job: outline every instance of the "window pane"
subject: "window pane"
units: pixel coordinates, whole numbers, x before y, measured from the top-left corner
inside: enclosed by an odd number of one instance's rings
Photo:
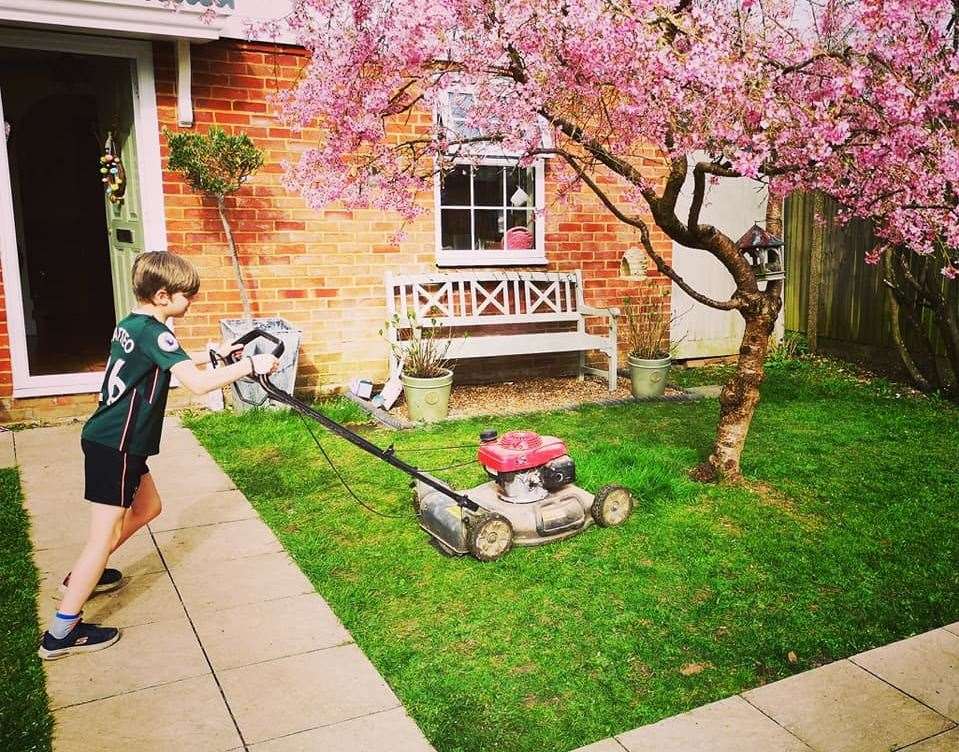
[[[442,206],[456,205],[461,206],[470,206],[470,191],[469,187],[470,169],[469,165],[459,165],[441,178],[440,201]]]
[[[474,95],[470,93],[458,92],[454,92],[450,94],[450,107],[452,116],[454,120],[460,120],[465,119],[474,102]]]
[[[504,168],[491,166],[482,166],[474,168],[474,203],[478,206],[504,206],[503,187],[503,178]]]
[[[476,209],[475,214],[475,228],[477,249],[501,249],[504,227],[504,214],[502,210]]]
[[[474,103],[474,95],[466,93],[452,93],[450,96],[450,111],[452,122],[449,129],[453,131],[455,138],[462,139],[474,137],[480,135],[478,130],[474,128],[465,126],[465,121]]]
[[[506,232],[506,242],[505,247],[509,249],[535,249],[535,214],[531,211],[508,210],[507,215],[508,228]]]
[[[512,206],[533,208],[535,200],[535,168],[524,168],[514,167],[506,170],[506,195],[507,205]],[[527,195],[525,200],[521,193],[517,193],[517,188]]]
[[[444,250],[471,250],[470,210],[466,209],[461,210],[441,209],[441,242]]]

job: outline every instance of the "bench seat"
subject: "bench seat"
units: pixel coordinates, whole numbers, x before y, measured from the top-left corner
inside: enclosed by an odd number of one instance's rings
[[[602,336],[576,332],[557,332],[555,333],[488,335],[480,335],[462,338],[439,339],[435,341],[443,347],[450,342],[448,357],[452,359],[491,357],[518,354],[537,354],[599,350],[607,353],[609,346],[608,340]]]

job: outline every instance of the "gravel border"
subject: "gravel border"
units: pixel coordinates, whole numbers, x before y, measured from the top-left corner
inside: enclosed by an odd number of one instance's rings
[[[612,406],[639,403],[650,403],[665,402],[688,403],[699,401],[706,398],[706,395],[696,393],[688,389],[681,389],[677,387],[671,387],[680,392],[679,394],[641,399],[632,398],[607,400],[595,402],[585,402],[562,408],[567,410],[594,405],[603,406]],[[410,421],[398,416],[393,415],[381,408],[375,406],[368,400],[363,399],[349,393],[344,395],[368,413],[375,422],[384,427],[394,430],[408,430],[421,427],[428,424]],[[544,412],[540,409],[505,410],[503,415],[520,415]],[[433,425],[469,419],[476,416],[461,416],[439,422]]]

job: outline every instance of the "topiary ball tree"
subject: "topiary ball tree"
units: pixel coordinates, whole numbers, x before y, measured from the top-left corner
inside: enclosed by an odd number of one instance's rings
[[[168,164],[169,170],[181,173],[191,188],[215,199],[218,211],[231,254],[234,270],[238,283],[245,320],[252,321],[252,312],[249,296],[242,276],[236,243],[226,210],[225,198],[239,191],[243,184],[263,165],[263,156],[246,133],[229,135],[219,127],[212,126],[206,134],[165,132],[170,150]]]

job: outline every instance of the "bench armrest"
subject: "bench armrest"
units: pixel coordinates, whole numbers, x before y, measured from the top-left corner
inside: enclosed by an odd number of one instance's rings
[[[617,307],[601,308],[585,305],[580,305],[578,309],[580,313],[585,315],[602,316],[610,318],[615,318],[620,316],[622,311]]]

